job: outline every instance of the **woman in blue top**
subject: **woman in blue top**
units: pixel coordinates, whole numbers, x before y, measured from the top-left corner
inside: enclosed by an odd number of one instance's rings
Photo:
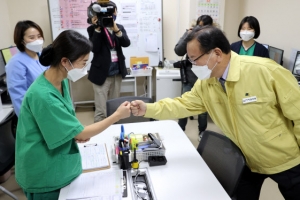
[[[6,66],[6,75],[8,91],[15,111],[16,115],[19,116],[20,108],[25,94],[29,87],[37,77],[47,69],[39,63],[39,55],[42,49],[43,44],[44,40],[43,32],[39,25],[31,21],[27,20],[25,21],[20,21],[16,24],[14,32],[14,41],[16,45],[20,52],[13,56]]]
[[[238,31],[238,35],[242,40],[231,44],[231,50],[235,52],[240,55],[256,56],[269,58],[269,56],[268,49],[266,48],[261,44],[254,40],[258,38],[260,34],[260,26],[258,21],[255,17],[251,16],[245,16],[247,17],[243,18],[239,26]]]

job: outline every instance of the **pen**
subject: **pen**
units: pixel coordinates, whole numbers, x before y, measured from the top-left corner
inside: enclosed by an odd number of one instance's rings
[[[125,126],[121,125],[121,131],[120,136],[120,140],[124,140],[124,127]]]
[[[94,144],[88,144],[84,145],[84,147],[97,146],[97,143],[92,143]]]

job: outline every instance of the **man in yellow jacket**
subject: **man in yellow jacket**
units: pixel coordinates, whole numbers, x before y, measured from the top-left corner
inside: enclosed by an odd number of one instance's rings
[[[265,178],[269,177],[276,181],[283,196],[287,199],[300,199],[300,152],[299,148],[300,142],[300,90],[296,80],[290,72],[270,59],[250,56],[241,56],[231,51],[229,42],[221,31],[215,27],[195,28],[187,39],[187,51],[190,61],[193,65],[192,69],[199,79],[190,92],[187,92],[180,97],[172,99],[167,98],[152,104],[146,104],[139,100],[131,102],[131,107],[133,115],[159,119],[182,118],[208,112],[214,122],[241,150],[245,156],[247,164],[237,190],[237,199],[248,200],[258,200],[261,187]]]

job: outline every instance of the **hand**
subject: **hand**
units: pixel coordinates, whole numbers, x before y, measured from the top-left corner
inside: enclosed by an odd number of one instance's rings
[[[129,117],[130,117],[131,113],[130,106],[131,106],[130,102],[126,101],[122,103],[115,112],[118,115],[119,119],[123,119]]]
[[[136,101],[132,101],[131,104],[131,111],[134,116],[144,116],[146,112],[147,108],[146,103],[140,100],[134,100]]]
[[[93,16],[91,20],[92,22],[92,24],[97,25],[98,18],[96,17],[98,16]]]
[[[190,27],[188,30],[188,34],[192,32],[193,28],[194,27]]]
[[[86,140],[81,140],[75,139],[75,142],[78,143],[84,143],[89,141],[90,139],[90,138]]]
[[[115,32],[119,31],[119,29],[116,24],[114,20],[113,22],[113,25],[112,30]]]
[[[97,21],[98,23],[98,19],[97,16],[93,16],[91,20],[93,25],[98,26]],[[100,31],[100,26],[94,29],[96,29],[96,30]]]

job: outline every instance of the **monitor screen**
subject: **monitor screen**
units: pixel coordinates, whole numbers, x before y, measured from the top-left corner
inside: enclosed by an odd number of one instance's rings
[[[294,75],[300,75],[300,51],[298,51],[296,55],[295,62],[294,61],[293,71],[292,71]]]
[[[3,57],[1,53],[0,54],[0,77],[4,75],[5,75],[5,62]]]
[[[270,46],[269,45],[268,51],[269,49],[269,53],[270,59],[274,60],[276,62],[281,65],[283,64],[283,56],[284,50],[280,49]]]
[[[14,47],[6,48],[1,50],[1,52],[5,62],[6,65],[8,62],[12,57],[13,56],[19,52],[18,48],[15,46]]]
[[[269,45],[267,44],[262,44],[267,50],[269,47]]]

